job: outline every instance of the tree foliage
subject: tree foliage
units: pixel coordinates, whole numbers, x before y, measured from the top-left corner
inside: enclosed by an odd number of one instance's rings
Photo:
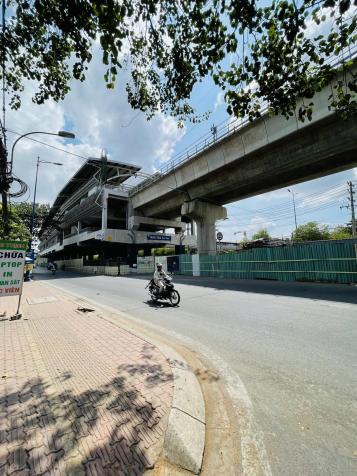
[[[24,222],[18,212],[16,205],[11,205],[9,208],[9,234],[6,238],[4,235],[3,224],[3,220],[0,221],[0,236],[8,239],[13,240],[28,241],[30,238],[30,233],[29,229]],[[0,212],[2,212],[2,206],[0,203]]]
[[[174,255],[175,253],[175,248],[173,247],[163,247],[159,248],[153,248],[152,250],[152,254],[155,256],[167,256]]]
[[[38,202],[35,206],[35,213],[34,220],[33,237],[38,239],[38,233],[41,228],[44,221],[48,215],[50,208],[50,204],[38,204]],[[32,206],[32,203],[26,202],[17,202],[12,205],[15,211],[29,231],[31,228]]]
[[[294,114],[298,97],[312,98],[315,91],[321,90],[335,74],[332,62],[356,43],[356,16],[349,14],[350,0],[303,0],[299,2],[286,0],[274,1],[267,6],[256,0],[103,0],[7,0],[10,7],[5,35],[1,35],[1,60],[6,62],[6,82],[13,109],[21,106],[20,93],[29,80],[37,82],[39,87],[32,100],[40,104],[51,98],[59,102],[69,92],[71,79],[84,81],[96,44],[100,45],[105,70],[104,79],[108,88],[113,90],[118,74],[127,68],[130,80],[124,85],[131,107],[146,112],[149,118],[159,110],[181,119],[189,117],[197,119],[189,102],[194,85],[208,77],[224,90],[228,112],[238,117],[248,116],[251,120],[262,115],[263,102],[267,102],[271,113],[281,113],[288,117]],[[346,115],[356,111],[357,78],[350,69],[351,62],[345,61],[341,67],[342,75],[331,94],[331,106]],[[298,106],[298,114],[301,120],[311,117],[313,105],[309,99]],[[326,24],[326,33],[310,34],[306,27],[310,21],[316,30]],[[332,18],[332,28],[327,25]]]
[[[8,237],[10,239],[18,239],[22,241],[30,240],[31,219],[32,213],[32,204],[25,202],[14,202],[9,209],[9,221],[10,233]],[[44,220],[47,216],[50,208],[49,204],[36,204],[35,211],[35,217],[33,233],[33,238],[38,238],[38,233]],[[0,226],[0,236],[3,236],[3,222],[1,219]],[[0,215],[2,211],[2,207],[0,204]]]
[[[351,227],[340,225],[342,226],[336,226],[330,233],[330,239],[348,239],[352,237],[352,231]]]
[[[305,224],[298,226],[296,230],[293,232],[292,237],[293,241],[307,241],[326,240],[330,239],[330,235],[329,230],[327,225],[321,225],[314,221],[312,221]]]
[[[261,228],[261,229],[254,233],[252,237],[253,240],[260,239],[271,239],[271,237],[266,228]]]

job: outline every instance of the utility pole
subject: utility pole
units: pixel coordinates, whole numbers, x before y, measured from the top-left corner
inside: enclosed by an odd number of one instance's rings
[[[35,219],[36,196],[37,188],[38,172],[40,160],[40,159],[39,155],[37,158],[36,169],[35,182],[34,191],[34,195],[32,207],[31,221],[30,224],[30,236],[29,251],[32,251],[33,236]]]
[[[9,234],[9,221],[8,198],[8,194],[10,183],[8,173],[8,171],[6,141],[5,128],[5,91],[6,87],[5,72],[5,53],[4,50],[1,64],[2,74],[2,111],[3,115],[1,123],[0,150],[0,189],[2,204],[3,233],[3,238],[7,238]],[[5,26],[6,0],[2,0],[2,30],[3,38],[5,35]]]
[[[8,197],[9,183],[7,173],[7,153],[4,142],[3,140],[4,136],[0,138],[0,186],[2,205],[3,232],[3,238],[7,238],[9,234],[9,220],[8,201]]]
[[[296,214],[295,197],[295,193],[292,189],[288,189],[288,192],[290,192],[292,196],[293,200],[294,217],[295,225],[295,230],[297,230],[297,219]]]
[[[355,203],[354,196],[356,192],[354,191],[354,187],[355,187],[352,181],[348,181],[347,183],[348,187],[348,191],[349,195],[348,200],[350,202],[348,205],[344,205],[340,206],[340,209],[347,208],[347,209],[351,208],[351,220],[352,238],[356,238],[357,236],[356,222],[355,211]]]
[[[356,221],[355,216],[354,199],[354,195],[355,193],[354,188],[354,184],[351,182],[353,181],[348,181],[347,183],[349,187],[349,194],[350,194],[349,198],[351,210],[351,215],[352,233],[352,237],[355,238],[356,238]]]

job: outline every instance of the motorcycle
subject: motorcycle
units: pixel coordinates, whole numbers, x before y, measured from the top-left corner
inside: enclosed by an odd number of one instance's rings
[[[180,301],[180,295],[178,291],[174,289],[174,285],[172,282],[172,277],[168,277],[163,279],[165,287],[163,291],[160,295],[159,288],[155,283],[152,278],[145,288],[149,288],[148,290],[150,297],[153,302],[157,302],[158,300],[165,299],[169,300],[173,306],[177,306]]]
[[[47,269],[52,272],[52,275],[55,275],[56,273],[56,267],[53,265],[49,265],[48,264]]]

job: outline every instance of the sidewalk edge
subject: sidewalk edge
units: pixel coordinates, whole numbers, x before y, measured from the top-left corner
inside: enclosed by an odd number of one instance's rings
[[[115,325],[121,327],[134,334],[158,348],[168,361],[174,378],[172,407],[169,415],[167,429],[165,435],[163,449],[163,458],[170,463],[180,467],[195,474],[199,474],[201,470],[205,445],[206,429],[205,404],[201,388],[198,379],[183,356],[168,345],[154,338],[135,326],[130,326],[130,322],[136,322],[136,318],[127,313],[97,302],[78,293],[66,290],[52,283],[42,282],[41,285],[47,285],[75,298],[89,303],[98,310],[102,310],[116,316],[114,317],[106,315],[101,317]]]

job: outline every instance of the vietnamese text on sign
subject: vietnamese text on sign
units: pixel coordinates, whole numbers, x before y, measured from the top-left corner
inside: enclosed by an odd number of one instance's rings
[[[27,243],[23,242],[11,241],[0,241],[0,297],[21,294],[22,288]]]
[[[156,234],[150,234],[146,236],[148,240],[167,241],[171,241],[171,237],[170,235]]]

